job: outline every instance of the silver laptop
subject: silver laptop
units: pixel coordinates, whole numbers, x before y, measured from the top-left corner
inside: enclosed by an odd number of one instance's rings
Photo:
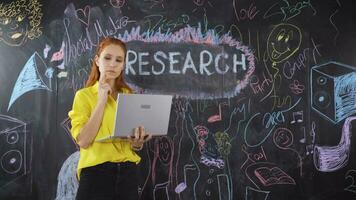
[[[134,128],[141,126],[144,126],[146,133],[151,134],[155,136],[167,135],[169,121],[172,101],[172,95],[163,95],[141,94],[119,94],[117,100],[117,107],[114,126],[114,133],[111,135],[104,138],[99,138],[94,141],[101,142],[107,142],[119,138],[127,138],[127,136],[132,136]]]

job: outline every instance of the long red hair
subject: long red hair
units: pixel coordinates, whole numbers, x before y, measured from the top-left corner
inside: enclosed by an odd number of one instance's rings
[[[127,49],[125,43],[118,39],[114,38],[107,37],[107,38],[102,39],[99,44],[96,51],[95,56],[99,56],[105,47],[109,45],[117,45],[121,47],[124,51],[125,55],[126,58],[126,55]],[[85,86],[88,87],[93,85],[99,80],[100,74],[99,67],[97,66],[95,61],[93,61],[91,71]],[[125,88],[132,92],[132,90],[127,84],[124,79],[124,69],[119,76],[120,77],[116,78],[115,84],[118,90],[122,89],[120,88]]]

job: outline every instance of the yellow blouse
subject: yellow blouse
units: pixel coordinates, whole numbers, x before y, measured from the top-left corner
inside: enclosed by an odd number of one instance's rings
[[[141,159],[131,148],[130,142],[118,139],[112,142],[94,142],[86,149],[80,148],[80,157],[77,170],[78,177],[80,177],[81,169],[107,162],[122,162],[129,161],[139,163]],[[89,119],[97,103],[98,95],[98,81],[93,86],[82,89],[76,92],[74,99],[72,110],[68,114],[71,120],[72,129],[71,130],[72,137],[76,140],[82,128]],[[101,138],[109,135],[113,133],[115,114],[117,105],[115,100],[109,95],[104,111],[102,123],[97,134],[96,138]],[[123,89],[123,93],[129,93],[128,89]]]

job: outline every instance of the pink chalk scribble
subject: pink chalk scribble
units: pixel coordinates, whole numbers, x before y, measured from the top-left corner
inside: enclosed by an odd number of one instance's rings
[[[64,56],[64,43],[63,41],[61,48],[58,52],[55,52],[52,56],[50,61],[52,62],[54,61],[58,61],[63,60]]]
[[[209,122],[207,123],[212,123],[220,121],[222,121],[222,110],[221,106],[224,105],[226,105],[226,103],[222,103],[224,104],[219,104],[219,113],[215,115],[210,116],[207,121]]]
[[[208,118],[208,122],[211,123],[215,122],[220,121],[222,120],[221,115],[221,113],[219,113],[219,114],[211,116]]]
[[[294,94],[298,95],[302,93],[303,93],[304,89],[305,91],[305,86],[303,84],[299,84],[301,83],[297,80],[294,80],[293,83],[289,84],[289,87]]]

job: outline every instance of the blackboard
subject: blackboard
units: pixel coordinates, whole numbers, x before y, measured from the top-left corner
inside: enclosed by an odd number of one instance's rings
[[[356,171],[355,140],[352,134],[356,110],[356,22],[355,4],[350,0],[300,0],[273,0],[259,1],[237,0],[109,0],[81,1],[3,0],[0,6],[0,199],[12,199],[55,200],[74,199],[78,183],[74,174],[79,156],[78,149],[70,135],[70,123],[67,114],[71,107],[75,92],[83,87],[91,66],[93,54],[100,39],[104,37],[116,37],[126,42],[128,47],[125,74],[125,79],[137,93],[174,94],[168,136],[153,138],[140,153],[142,160],[139,166],[140,183],[138,190],[141,199],[281,200],[319,200],[356,199]]]

